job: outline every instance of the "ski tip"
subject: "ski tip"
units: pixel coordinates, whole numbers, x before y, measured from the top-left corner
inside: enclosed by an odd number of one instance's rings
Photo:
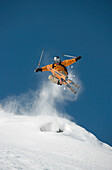
[[[80,88],[79,84],[77,87],[76,85],[76,89],[80,89]]]
[[[77,92],[75,89],[73,92],[76,96]]]

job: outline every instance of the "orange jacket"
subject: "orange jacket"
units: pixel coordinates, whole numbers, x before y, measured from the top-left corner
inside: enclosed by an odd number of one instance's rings
[[[61,62],[62,63],[58,65],[54,64],[50,64],[50,66],[58,71],[61,71],[64,72],[67,76],[68,74],[66,67],[67,66],[68,66],[76,62],[76,61],[75,57],[74,59],[65,60]],[[47,65],[43,67],[42,66],[42,71],[50,71],[47,69]]]

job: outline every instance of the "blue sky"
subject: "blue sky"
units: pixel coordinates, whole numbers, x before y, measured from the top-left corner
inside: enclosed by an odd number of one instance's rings
[[[65,108],[66,112],[72,115],[75,119],[77,123],[96,135],[101,140],[111,145],[112,147],[112,88],[112,71],[111,67],[112,59],[112,51],[111,53],[112,45],[112,12],[111,10],[112,2],[108,0],[95,0],[91,1],[87,0],[83,1],[84,0],[51,0],[10,0],[6,0],[4,1],[0,1],[0,72],[0,99],[1,101],[8,96],[19,95],[26,92],[30,89],[34,90],[38,87],[41,87],[41,81],[40,77],[47,79],[48,73],[37,74],[37,78],[33,71],[35,68],[39,59],[39,58],[35,56],[40,56],[41,51],[44,47],[46,50],[46,56],[42,61],[41,66],[52,62],[53,56],[57,55],[62,56],[62,54],[81,55],[82,59],[74,65],[74,71],[83,83],[84,90],[76,102],[68,102],[68,104]]]

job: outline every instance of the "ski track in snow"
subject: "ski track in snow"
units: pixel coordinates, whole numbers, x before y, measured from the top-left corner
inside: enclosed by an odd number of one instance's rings
[[[98,140],[95,136],[85,130],[85,129],[66,119],[55,116],[36,116],[32,117],[30,116],[6,115],[2,113],[0,119],[0,170],[88,170],[92,169],[99,170],[112,170],[112,148],[108,145],[104,144]],[[55,133],[60,129],[64,131],[61,133]],[[44,129],[44,132],[40,131],[40,129],[43,125]]]

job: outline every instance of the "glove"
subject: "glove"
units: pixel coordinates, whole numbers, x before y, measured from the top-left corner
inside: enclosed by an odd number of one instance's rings
[[[42,73],[42,68],[36,68],[34,72],[36,72],[41,71]]]
[[[79,56],[74,59],[77,61],[83,57]]]

